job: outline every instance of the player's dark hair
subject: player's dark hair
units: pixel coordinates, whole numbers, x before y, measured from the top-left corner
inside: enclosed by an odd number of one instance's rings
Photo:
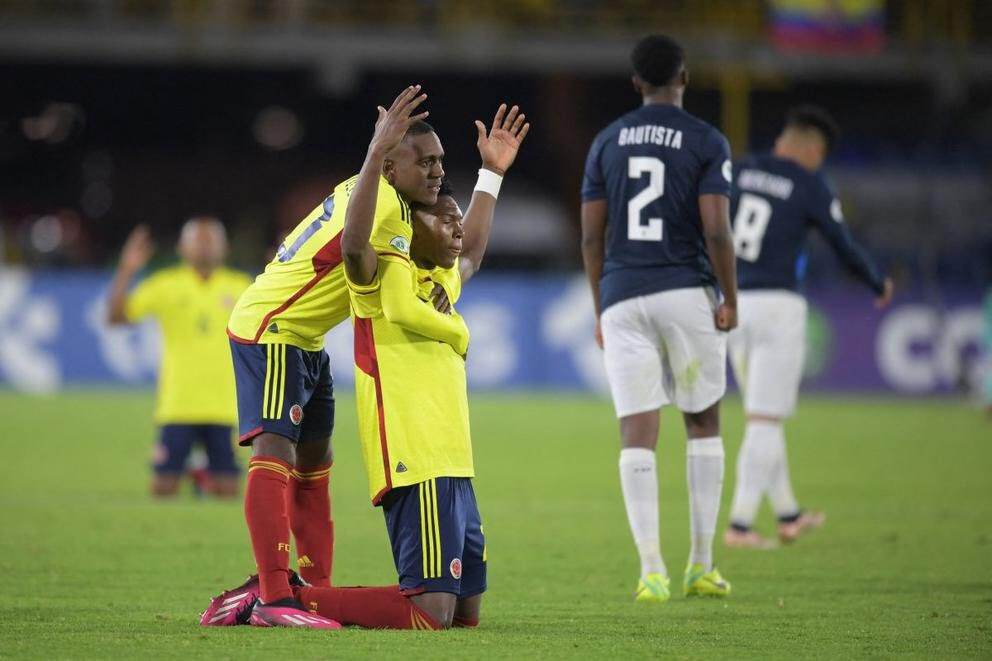
[[[673,39],[667,36],[659,34],[653,34],[645,37],[638,42],[631,54],[631,61],[634,71],[642,80],[655,87],[661,87],[672,83],[681,70],[684,64],[684,52],[681,46]]]
[[[821,107],[807,104],[794,107],[787,114],[785,124],[786,128],[794,127],[803,130],[814,130],[820,133],[826,145],[827,152],[831,151],[839,138],[840,132],[839,126],[829,113]]]
[[[436,133],[435,128],[425,121],[419,120],[412,123],[404,136],[414,136],[432,133]]]

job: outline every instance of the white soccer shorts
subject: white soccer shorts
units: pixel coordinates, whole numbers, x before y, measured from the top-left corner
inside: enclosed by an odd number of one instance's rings
[[[729,352],[736,380],[743,393],[745,411],[750,414],[761,414],[777,417],[788,417],[794,412],[803,370],[806,342],[807,304],[803,296],[788,290],[755,290],[738,292],[738,328],[729,334]]]
[[[716,296],[711,289],[699,287],[671,290],[625,300],[610,306],[601,316],[606,371],[616,412],[618,418],[656,409],[671,403],[684,412],[697,413],[718,402],[726,390],[726,333],[716,330],[714,323]]]

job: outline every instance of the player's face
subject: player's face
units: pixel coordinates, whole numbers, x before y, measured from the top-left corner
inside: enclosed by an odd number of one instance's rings
[[[418,209],[414,212],[413,235],[411,246],[411,255],[417,263],[427,263],[444,268],[451,268],[462,251],[463,232],[462,213],[456,201],[450,196],[440,196],[432,207]]]
[[[226,256],[227,244],[225,233],[219,222],[213,219],[194,219],[185,225],[181,234],[178,249],[180,255],[184,261],[197,268],[206,269],[211,269],[220,265]]]
[[[406,137],[400,145],[390,154],[385,171],[385,175],[390,184],[395,188],[410,202],[426,206],[432,206],[437,202],[441,181],[444,175],[443,165],[444,152],[439,138],[434,132]]]

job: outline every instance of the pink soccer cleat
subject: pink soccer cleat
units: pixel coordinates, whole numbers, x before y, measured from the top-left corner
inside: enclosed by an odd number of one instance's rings
[[[251,616],[252,608],[260,595],[260,586],[257,574],[252,574],[242,585],[224,592],[220,595],[212,599],[206,611],[201,614],[200,624],[204,626],[224,626],[247,625]],[[308,585],[296,572],[291,570],[289,580],[292,587],[304,587]]]
[[[259,600],[255,603],[250,615],[250,622],[251,626],[268,627],[294,627],[329,630],[341,629],[342,625],[338,622],[307,611],[300,603],[292,599],[286,599],[270,604],[262,604]]]
[[[253,605],[258,598],[260,590],[258,575],[252,575],[241,585],[235,588],[224,592],[213,599],[207,609],[201,614],[200,625],[205,626],[231,626],[248,624]]]
[[[784,522],[778,524],[778,534],[779,538],[782,543],[791,543],[795,541],[800,537],[813,530],[820,527],[824,524],[826,518],[824,512],[814,511],[802,511],[794,521]]]

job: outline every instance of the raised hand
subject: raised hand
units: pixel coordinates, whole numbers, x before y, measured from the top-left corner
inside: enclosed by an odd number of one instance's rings
[[[130,234],[126,240],[121,253],[120,268],[125,271],[132,274],[141,270],[149,261],[154,251],[154,245],[151,240],[149,228],[144,225],[138,225]]]
[[[515,105],[508,112],[506,103],[500,105],[495,116],[490,130],[487,135],[485,125],[479,120],[475,121],[478,134],[477,144],[484,167],[503,176],[513,163],[521,145],[530,128],[530,124],[525,121],[525,115],[519,112],[519,107]]]
[[[415,115],[411,113],[427,99],[427,94],[420,94],[421,84],[408,87],[398,95],[388,110],[381,106],[377,107],[378,115],[370,148],[386,153],[400,144],[412,124],[427,117],[430,113],[425,111]]]

